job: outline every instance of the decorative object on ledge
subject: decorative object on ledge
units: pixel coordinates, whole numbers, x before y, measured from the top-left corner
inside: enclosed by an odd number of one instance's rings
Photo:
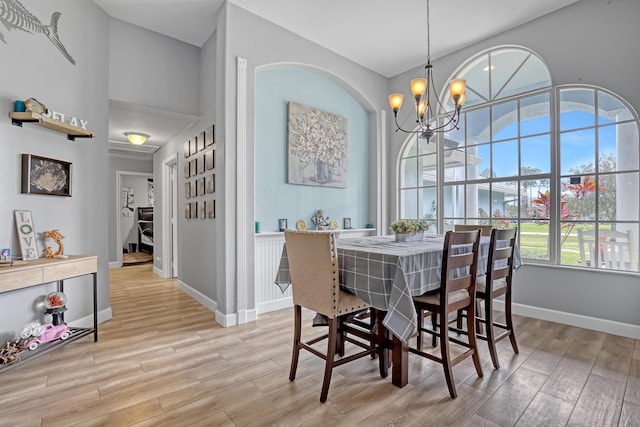
[[[27,112],[31,112],[41,114],[45,114],[49,111],[45,105],[34,98],[30,98],[25,101],[24,100],[25,110]]]
[[[62,257],[64,248],[61,240],[65,237],[57,230],[47,231],[43,232],[44,237],[45,241],[49,239],[53,240],[58,244],[58,248],[54,254],[51,248],[47,246],[43,250],[47,258],[57,258]]]
[[[343,228],[346,230],[352,229],[351,218],[343,218]]]
[[[347,188],[347,118],[292,102],[288,103],[288,183],[330,187]]]
[[[339,223],[336,219],[332,219],[330,223],[330,226],[332,230],[335,230],[339,228]]]
[[[71,197],[71,189],[72,163],[38,156],[29,154],[22,154],[22,179],[21,192],[25,194],[39,194]]]
[[[299,231],[305,231],[307,228],[307,224],[305,220],[301,219],[299,219],[296,224],[296,229]]]
[[[329,216],[325,217],[322,209],[318,209],[314,214],[311,219],[312,221],[316,226],[318,230],[327,230],[331,229],[330,221]]]
[[[32,220],[31,211],[27,210],[14,210],[19,243],[23,260],[31,260],[38,259],[38,253],[34,228]]]
[[[426,220],[416,219],[404,219],[393,222],[390,226],[390,230],[394,232],[396,241],[411,241],[422,240],[424,236],[424,231],[428,229],[428,223]]]
[[[279,230],[280,232],[284,232],[287,228],[287,219],[279,219]]]
[[[22,127],[24,123],[33,123],[51,130],[63,133],[67,135],[68,140],[74,141],[77,138],[96,138],[96,133],[88,130],[47,117],[44,115],[32,112],[11,112],[10,116],[13,125]]]
[[[397,121],[397,114],[403,103],[403,96],[400,92],[389,95],[389,105],[393,112],[397,131],[408,133],[416,133],[429,142],[431,138],[436,132],[440,133],[449,132],[457,128],[460,117],[460,112],[466,97],[466,79],[454,79],[448,84],[452,100],[453,111],[448,111],[438,98],[432,74],[432,66],[430,60],[430,31],[429,0],[427,0],[427,61],[424,78],[413,79],[410,84],[411,90],[415,100],[416,123],[418,124],[418,129],[404,130]],[[436,114],[442,114],[444,123],[439,124]],[[435,96],[435,101],[431,101],[431,95]]]
[[[134,145],[143,145],[147,140],[147,139],[151,137],[147,134],[142,133],[138,132],[124,132],[124,134],[127,138],[130,143]]]

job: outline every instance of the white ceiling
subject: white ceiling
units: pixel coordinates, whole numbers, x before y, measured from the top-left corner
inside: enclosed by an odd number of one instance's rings
[[[427,58],[426,0],[320,0],[229,0],[237,5],[358,63],[386,77],[391,77],[423,64]],[[580,0],[483,0],[432,0],[430,6],[431,56],[433,60],[559,9]],[[215,29],[216,13],[225,0],[92,0],[113,17],[200,47],[206,42]],[[134,129],[153,135],[149,142],[161,145],[168,141],[164,138],[171,133],[155,127],[168,120],[166,116],[154,121],[151,112],[141,113],[137,110],[132,118],[117,110],[118,105],[112,105],[110,126],[119,127],[110,134],[110,141],[125,141],[121,131]],[[143,117],[150,124],[140,129],[133,128],[136,122],[126,123],[128,117],[142,123]],[[130,113],[135,106],[127,106]]]

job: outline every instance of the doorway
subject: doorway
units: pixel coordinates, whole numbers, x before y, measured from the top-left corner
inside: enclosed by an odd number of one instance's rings
[[[178,241],[177,232],[177,209],[178,203],[177,199],[178,191],[177,160],[177,153],[163,160],[162,167],[162,253],[163,278],[174,278],[178,277],[178,268],[177,247]]]

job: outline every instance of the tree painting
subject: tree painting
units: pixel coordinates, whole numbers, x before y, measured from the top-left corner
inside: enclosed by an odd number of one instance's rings
[[[347,160],[346,156],[347,140],[347,122],[346,118],[289,101],[288,130],[288,183],[297,184],[346,188],[347,184]]]

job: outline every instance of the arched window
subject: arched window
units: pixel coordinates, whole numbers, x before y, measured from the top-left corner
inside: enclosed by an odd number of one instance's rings
[[[553,88],[547,66],[534,52],[520,47],[500,47],[471,58],[453,77],[467,79],[467,100],[462,112],[459,129],[447,134],[438,134],[435,143],[429,144],[413,135],[407,141],[400,160],[400,216],[407,218],[428,218],[442,230],[452,229],[455,224],[491,224],[498,228],[518,227],[520,248],[523,258],[544,262],[593,268],[637,270],[637,239],[623,248],[625,260],[616,264],[604,262],[605,255],[593,251],[592,262],[584,235],[601,240],[610,233],[593,230],[631,231],[631,239],[637,237],[640,214],[639,189],[639,152],[638,119],[627,104],[613,94],[598,88],[579,86]],[[441,99],[450,100],[447,88]],[[444,108],[452,109],[450,102]]]

